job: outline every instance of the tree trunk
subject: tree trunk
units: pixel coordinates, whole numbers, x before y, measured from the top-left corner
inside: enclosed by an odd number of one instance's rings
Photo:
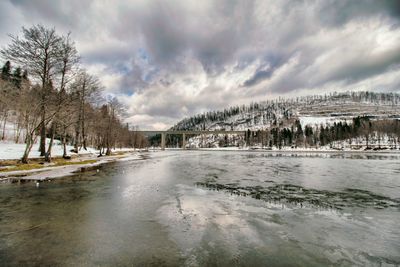
[[[67,158],[67,154],[66,141],[66,131],[64,127],[63,140],[62,138],[63,148],[63,158]]]
[[[46,150],[46,127],[45,123],[46,115],[46,104],[45,106],[46,96],[47,92],[46,92],[48,73],[48,49],[46,48],[44,52],[45,56],[43,63],[42,78],[42,90],[41,101],[42,99],[41,108],[41,114],[40,135],[40,145],[39,149],[40,153],[40,156],[45,156]]]
[[[82,120],[81,118],[82,122],[82,143],[84,150],[88,151],[87,150],[87,139],[85,129],[85,112],[84,110],[85,108],[83,103],[82,112]]]
[[[67,153],[66,149],[67,151],[66,146],[65,139],[64,137],[63,148],[63,157],[64,159],[68,157]]]
[[[103,156],[102,150],[102,146],[100,146],[99,149],[99,157]]]
[[[28,162],[28,157],[33,145],[34,141],[31,134],[29,133],[27,133],[26,140],[26,145],[23,156],[21,159],[21,161],[23,164],[27,164]]]
[[[79,134],[80,136],[79,130],[76,130],[75,135],[75,140],[74,147],[75,153],[78,153],[79,149],[79,140],[78,142],[79,138]]]
[[[17,127],[15,139],[15,143],[19,143],[19,141],[21,133],[21,122],[19,121],[17,125]]]
[[[80,135],[81,119],[81,113],[79,110],[77,125],[76,123],[75,136],[75,140],[74,147],[75,153],[78,153],[79,149],[79,139]]]
[[[8,115],[8,112],[6,111],[4,116],[3,131],[2,136],[2,140],[6,139],[5,138],[5,131],[6,123]]]
[[[111,147],[110,149],[111,145],[111,137],[110,130],[111,132],[111,127],[109,127],[109,129],[107,131],[106,147],[107,151],[106,149],[106,154],[107,156],[111,155]]]
[[[45,156],[46,152],[46,133],[45,116],[45,108],[43,104],[42,109],[40,131],[40,145],[39,149],[40,153],[40,156]]]
[[[52,123],[51,130],[51,138],[49,144],[48,149],[45,155],[45,161],[47,162],[51,162],[51,153],[54,140],[56,125],[55,123]]]
[[[82,134],[82,141],[83,147],[86,151],[87,150],[86,141],[85,123],[85,107],[86,85],[86,80],[83,84],[82,88],[82,92],[81,109],[81,116]]]
[[[75,142],[74,147],[75,153],[78,153],[79,149],[79,139],[81,132],[80,132],[82,125],[82,100],[80,97],[79,104],[78,119],[76,123],[75,134]]]

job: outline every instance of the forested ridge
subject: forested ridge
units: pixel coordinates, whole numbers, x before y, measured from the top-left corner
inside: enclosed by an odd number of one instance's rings
[[[213,129],[222,129],[231,130],[252,127],[272,125],[274,122],[279,123],[299,115],[308,115],[307,111],[319,109],[321,114],[328,107],[332,106],[336,107],[337,111],[333,113],[324,115],[336,116],[345,115],[352,115],[342,108],[344,104],[351,105],[356,109],[360,104],[360,110],[354,115],[361,115],[370,116],[380,114],[385,111],[384,107],[389,107],[391,115],[398,115],[397,110],[400,106],[400,95],[396,93],[381,93],[364,91],[354,92],[334,93],[322,95],[305,96],[294,98],[282,98],[261,102],[255,102],[248,105],[233,106],[222,110],[205,112],[182,120],[172,127],[172,129],[179,130],[196,129],[200,130]],[[376,109],[372,112],[364,108],[367,107],[375,107]]]
[[[216,146],[237,146],[245,143],[251,145],[260,145],[264,147],[300,147],[343,146],[339,141],[345,141],[348,146],[369,149],[373,147],[381,147],[381,144],[390,145],[391,148],[398,148],[400,132],[400,95],[396,93],[382,93],[363,91],[307,96],[287,99],[283,98],[247,105],[235,106],[219,111],[212,111],[187,118],[177,123],[172,129],[177,130],[249,130],[245,137],[215,135],[210,138],[192,139],[196,145],[209,147]],[[311,119],[316,118],[327,118],[325,123],[301,123],[301,118],[307,118]]]

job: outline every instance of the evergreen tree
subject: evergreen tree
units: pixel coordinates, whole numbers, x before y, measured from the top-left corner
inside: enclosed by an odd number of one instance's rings
[[[13,72],[12,77],[11,79],[13,83],[16,87],[20,89],[21,88],[22,76],[22,71],[20,67],[17,67]]]
[[[2,68],[2,72],[1,77],[2,79],[7,81],[10,80],[11,72],[11,65],[10,61],[6,61],[6,62]]]
[[[26,70],[24,70],[22,75],[22,79],[26,81],[28,80],[28,71]]]

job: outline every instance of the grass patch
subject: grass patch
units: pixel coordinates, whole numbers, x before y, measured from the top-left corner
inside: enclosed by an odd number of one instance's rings
[[[12,166],[8,168],[0,169],[0,172],[15,171],[22,171],[26,170],[39,169],[44,167],[46,166],[38,163],[30,163],[28,164],[18,164],[14,166]]]
[[[55,164],[52,166],[57,166],[72,165],[87,164],[91,164],[97,162],[97,160],[95,159],[86,160],[78,161],[71,161],[63,159],[56,159],[51,162]]]
[[[7,168],[0,169],[0,172],[17,171],[24,171],[36,169],[41,169],[47,167],[53,167],[70,165],[91,164],[97,162],[97,160],[93,159],[78,161],[74,161],[68,160],[61,158],[56,158],[55,160],[54,158],[50,164],[41,164],[37,162],[34,162],[26,164],[17,163],[13,162],[13,166],[11,166]]]
[[[0,163],[0,167],[8,166],[12,165],[16,165],[18,162],[18,160],[1,160]]]

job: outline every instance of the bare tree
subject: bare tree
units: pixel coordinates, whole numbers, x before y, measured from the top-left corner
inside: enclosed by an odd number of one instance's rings
[[[121,125],[119,121],[119,116],[121,116],[125,113],[125,109],[123,105],[114,97],[113,97],[109,99],[108,99],[107,103],[108,111],[108,120],[107,124],[106,143],[107,148],[106,153],[106,155],[111,155],[111,148],[115,146],[116,138],[117,138],[117,134],[119,131],[118,126],[120,126]]]
[[[87,144],[86,111],[90,105],[90,103],[96,102],[98,100],[100,91],[102,89],[99,82],[97,78],[89,74],[83,69],[79,74],[73,86],[73,92],[76,96],[76,100],[77,116],[75,130],[75,152],[78,153],[80,144],[87,151]]]
[[[49,29],[40,24],[28,28],[22,27],[22,37],[10,35],[11,43],[5,48],[0,51],[2,56],[7,59],[9,59],[23,66],[30,74],[33,78],[38,79],[41,83],[41,90],[40,94],[41,98],[40,109],[40,136],[40,148],[41,156],[44,156],[46,151],[46,126],[53,114],[47,114],[46,105],[47,99],[49,92],[49,87],[48,87],[53,76],[59,73],[62,39],[56,32],[54,28]]]
[[[41,89],[39,86],[35,86],[30,90],[26,90],[22,91],[19,97],[19,113],[23,114],[24,120],[24,127],[26,132],[25,141],[26,146],[25,147],[24,153],[21,159],[21,163],[28,163],[28,157],[33,145],[36,141],[37,137],[37,132],[41,126],[41,98],[40,93]],[[47,124],[55,115],[54,111],[47,113],[45,122],[43,123]]]
[[[60,81],[59,88],[57,94],[56,104],[56,108],[59,112],[58,113],[52,122],[51,127],[51,137],[49,145],[45,157],[45,161],[50,162],[51,160],[51,153],[55,134],[58,127],[66,127],[67,122],[63,121],[62,113],[65,117],[67,115],[63,113],[64,109],[69,109],[68,101],[72,100],[66,92],[66,87],[73,78],[76,73],[78,62],[79,64],[79,57],[74,42],[70,38],[70,34],[67,35],[62,37],[62,41],[60,45],[60,58],[61,62],[60,69]],[[64,144],[64,151],[63,156],[66,157],[66,150]]]
[[[111,98],[107,101],[102,100],[100,92],[102,88],[97,78],[89,74],[84,70],[78,71],[79,65],[79,57],[74,43],[70,38],[70,34],[63,36],[58,35],[54,28],[48,29],[41,25],[36,25],[30,28],[23,28],[21,37],[10,35],[11,41],[7,47],[0,50],[0,54],[4,59],[13,61],[18,67],[13,70],[9,61],[2,69],[0,104],[0,129],[5,136],[6,123],[11,120],[17,129],[14,137],[17,143],[22,135],[26,145],[22,161],[27,164],[29,155],[33,145],[40,135],[40,151],[47,161],[51,161],[53,142],[58,136],[62,141],[64,148],[63,156],[67,158],[67,142],[74,145],[77,153],[82,147],[86,150],[88,146],[96,146],[100,148],[100,155],[107,148],[106,155],[111,154],[111,149],[116,147],[144,145],[145,140],[142,136],[136,135],[129,129],[129,125],[122,123],[123,107],[115,98]],[[50,142],[46,152],[46,136],[50,136]],[[26,78],[28,73],[31,79]]]

